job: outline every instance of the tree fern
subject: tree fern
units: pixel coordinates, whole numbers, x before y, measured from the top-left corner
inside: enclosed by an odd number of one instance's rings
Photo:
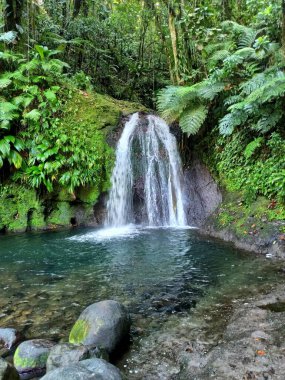
[[[181,128],[184,133],[187,133],[188,136],[196,134],[199,130],[203,124],[206,118],[208,113],[208,108],[203,105],[198,105],[196,106],[192,106],[192,108],[188,109],[181,114],[179,124]]]

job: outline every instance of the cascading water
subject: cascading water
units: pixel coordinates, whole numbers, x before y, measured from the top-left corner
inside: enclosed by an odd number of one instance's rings
[[[158,117],[150,115],[145,119],[141,120],[138,113],[132,115],[130,119],[126,124],[118,144],[116,154],[116,162],[111,179],[111,189],[107,209],[107,217],[106,226],[119,227],[135,222],[133,198],[134,192],[133,188],[136,181],[143,182],[143,207],[144,223],[150,226],[186,226],[186,219],[183,206],[183,197],[181,184],[182,172],[181,163],[175,137],[170,133],[168,125]]]

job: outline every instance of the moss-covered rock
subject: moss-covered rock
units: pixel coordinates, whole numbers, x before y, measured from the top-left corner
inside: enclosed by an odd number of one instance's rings
[[[125,307],[116,301],[110,300],[98,302],[89,306],[82,312],[70,333],[69,342],[73,344],[95,345],[104,349],[109,353],[113,352],[124,339],[128,336],[130,327],[130,317]]]
[[[254,201],[250,203],[245,202],[240,192],[227,192],[224,197],[224,201],[218,209],[208,219],[204,228],[204,232],[209,233],[214,236],[230,241],[234,242],[236,246],[248,250],[279,257],[285,257],[285,208],[284,204],[269,200],[263,197],[259,197]]]
[[[15,184],[9,184],[4,186],[0,186],[0,230],[5,230],[13,232],[27,231],[27,228],[34,229],[40,229],[45,227],[44,213],[44,209],[41,201],[38,197],[35,190],[30,188]]]
[[[45,372],[46,364],[49,353],[51,349],[55,344],[49,341],[41,339],[33,339],[35,340],[26,341],[20,344],[17,349],[14,356],[14,364],[16,368],[19,373],[24,375],[26,379],[32,378],[36,376],[41,376]]]

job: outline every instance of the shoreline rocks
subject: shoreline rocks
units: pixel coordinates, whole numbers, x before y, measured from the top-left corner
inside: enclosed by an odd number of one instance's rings
[[[103,359],[108,360],[108,354],[104,350],[94,346],[75,345],[70,343],[61,343],[51,348],[47,361],[46,365],[47,373],[60,367],[65,367],[87,359],[95,358],[99,358]]]
[[[65,367],[59,368],[47,373],[41,380],[123,380],[119,370],[113,365],[102,359],[87,359],[75,364]]]

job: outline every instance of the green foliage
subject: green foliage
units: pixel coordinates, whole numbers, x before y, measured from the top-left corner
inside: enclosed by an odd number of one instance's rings
[[[241,191],[246,201],[250,203],[259,196],[265,196],[271,199],[277,199],[281,202],[285,202],[285,148],[284,139],[280,133],[274,132],[265,137],[258,137],[252,140],[252,134],[245,130],[241,130],[228,137],[221,136],[217,136],[217,131],[212,132],[205,140],[202,146],[196,147],[201,151],[203,145],[206,150],[203,155],[204,160],[211,169],[216,173],[216,177],[220,179],[221,184],[229,191]]]
[[[52,51],[42,46],[36,45],[30,60],[19,55],[14,61],[10,70],[1,74],[3,100],[0,104],[0,168],[3,167],[2,176],[6,178],[12,175],[14,180],[24,183],[33,188],[50,191],[59,186],[66,188],[72,193],[77,189],[83,186],[96,186],[99,192],[106,189],[104,183],[108,182],[113,160],[113,151],[106,143],[107,126],[116,126],[123,109],[129,107],[124,102],[116,104],[110,99],[100,98],[86,93],[78,94],[79,90],[71,86],[66,80],[62,70],[67,66],[56,58],[57,51]],[[11,56],[2,54],[2,60],[11,62]],[[133,111],[137,110],[134,105]],[[5,162],[10,164],[5,166]]]
[[[263,145],[264,139],[263,137],[259,137],[255,139],[246,146],[244,153],[245,157],[248,158],[252,157],[254,153],[257,149],[258,148]]]

